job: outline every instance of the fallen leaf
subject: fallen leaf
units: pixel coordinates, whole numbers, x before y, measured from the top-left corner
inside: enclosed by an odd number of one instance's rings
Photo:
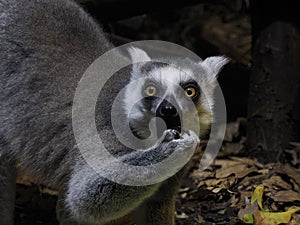
[[[184,219],[189,218],[189,216],[183,212],[180,214],[179,214],[176,213],[175,217],[179,219]]]
[[[252,186],[253,186],[252,184],[256,183],[256,181],[262,180],[264,176],[260,174],[260,175],[251,176],[247,176],[242,179],[240,183],[240,186],[238,188],[239,190],[243,189],[244,190],[250,191],[252,193],[253,190]]]
[[[281,168],[282,172],[288,175],[289,176],[296,182],[300,185],[300,171],[298,171],[294,168],[287,164],[285,164],[281,166]]]
[[[201,187],[203,185],[206,185],[208,187],[216,187],[220,186],[221,183],[226,179],[228,178],[223,178],[221,179],[210,179],[204,180],[199,183],[200,184],[198,186],[199,188],[201,183]]]
[[[243,218],[243,221],[248,224],[253,224],[254,223],[254,219],[252,214],[245,214]]]
[[[184,194],[183,192],[180,196],[182,199],[186,198],[187,194],[186,191]]]
[[[244,145],[240,143],[226,143],[223,145],[222,152],[220,153],[224,153],[221,155],[236,155],[240,153],[244,148]]]
[[[258,204],[258,205],[260,208],[261,209],[263,208],[262,203],[262,198],[264,190],[264,186],[262,185],[260,185],[256,187],[252,195],[251,200],[251,204],[253,204],[256,200]]]
[[[279,187],[283,189],[287,189],[287,190],[292,188],[290,184],[289,184],[283,180],[282,179],[280,176],[275,175],[273,176],[268,179],[263,181],[263,185],[266,187],[272,188],[274,186],[272,185]]]
[[[221,178],[228,177],[233,174],[237,177],[235,178],[242,178],[246,176],[247,175],[252,172],[256,171],[258,170],[254,167],[249,167],[248,165],[242,164],[238,164],[234,165],[231,165],[233,166],[221,168],[216,171],[216,178]]]
[[[205,179],[209,177],[214,177],[214,174],[216,173],[209,171],[201,171],[197,169],[195,169],[190,176],[191,176],[192,179],[197,180],[201,180]]]
[[[240,202],[240,197],[235,194],[233,195],[232,196],[229,201],[230,201],[230,205],[234,207],[235,206]]]
[[[186,192],[190,190],[190,187],[186,187],[184,188],[180,188],[178,191],[178,193],[181,193]]]
[[[254,225],[276,225],[278,224],[274,218],[272,217],[266,217],[266,218],[260,213],[262,212],[256,212],[253,214],[254,220]]]
[[[237,162],[243,163],[249,165],[256,166],[260,168],[264,168],[264,165],[260,163],[256,160],[254,160],[249,158],[237,157],[233,156],[232,158],[231,156],[231,159],[236,161]]]
[[[283,223],[288,223],[291,219],[292,216],[295,212],[300,210],[300,207],[291,207],[285,212],[268,212],[258,211],[253,214],[254,218],[255,225],[277,225]]]
[[[221,192],[220,191],[224,188],[217,187],[219,188],[216,188],[212,189],[212,192],[215,193]]]
[[[195,220],[196,220],[197,223],[201,224],[206,221],[204,219],[202,216],[198,215]]]
[[[272,195],[270,195],[268,196],[274,200],[274,201],[279,202],[292,202],[297,200],[300,201],[300,194],[292,190],[285,190],[283,191],[279,191]]]
[[[39,192],[41,193],[45,193],[50,195],[54,195],[58,196],[59,192],[55,190],[43,187],[39,187]]]
[[[300,223],[300,215],[298,214],[293,214],[291,221],[287,224],[290,225],[299,225]]]
[[[292,159],[290,161],[291,164],[293,165],[297,165],[299,161],[299,153],[293,149],[289,150],[290,149],[286,149],[285,151],[284,149],[284,152],[292,156],[291,157]]]
[[[232,166],[237,164],[241,164],[241,162],[235,160],[221,159],[217,159],[214,164],[218,166],[225,167],[227,167]]]
[[[290,144],[294,146],[297,150],[300,150],[300,143],[296,142],[290,142]]]
[[[246,205],[246,207],[239,210],[238,214],[238,218],[239,218],[245,222],[249,223],[249,221],[250,217],[248,215],[250,214],[251,215],[259,210],[257,202],[253,203],[255,204],[250,204]],[[247,215],[246,217],[244,216]]]

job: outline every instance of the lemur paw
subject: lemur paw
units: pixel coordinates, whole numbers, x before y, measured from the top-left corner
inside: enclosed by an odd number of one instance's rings
[[[169,130],[164,131],[163,135],[162,135],[164,143],[165,142],[169,142],[173,140],[179,139],[180,138],[180,134],[177,130],[171,129],[167,129]]]
[[[196,145],[200,143],[200,140],[197,134],[194,132],[190,130],[182,132],[182,134],[179,140],[178,141],[180,145],[183,145],[187,147],[189,147],[187,146],[193,147],[191,146],[196,147]]]

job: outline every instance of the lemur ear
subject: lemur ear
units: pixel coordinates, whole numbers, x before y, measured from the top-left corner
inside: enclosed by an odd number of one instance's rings
[[[132,78],[134,79],[139,77],[136,75],[140,74],[139,68],[139,64],[135,63],[138,62],[142,62],[140,61],[146,62],[151,60],[151,59],[147,53],[141,49],[139,48],[134,47],[130,47],[129,49],[128,47],[128,51],[130,55],[132,63],[133,63],[132,68]]]
[[[206,58],[202,63],[201,61],[202,65],[203,65],[209,68],[210,71],[212,72],[213,76],[217,76],[217,75],[223,67],[225,65],[230,61],[229,59],[223,56],[213,56],[215,57],[210,57]]]
[[[132,63],[134,63],[138,61],[150,61],[151,59],[145,51],[139,48],[134,47],[130,47],[128,50],[129,53],[132,61]]]

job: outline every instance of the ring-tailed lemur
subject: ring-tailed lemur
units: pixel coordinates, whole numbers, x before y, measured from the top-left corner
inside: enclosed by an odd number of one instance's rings
[[[46,185],[59,191],[57,210],[58,219],[61,225],[72,224],[104,224],[134,211],[144,211],[137,217],[139,224],[161,225],[174,225],[174,202],[182,171],[162,183],[141,187],[116,184],[98,174],[86,163],[76,145],[72,129],[72,103],[76,87],[83,73],[95,59],[113,46],[106,38],[102,30],[77,4],[70,0],[0,0],[0,126],[0,224],[13,225],[13,218],[15,191],[16,167],[29,174],[36,183]],[[212,120],[212,94],[218,72],[227,61],[222,57],[212,57],[200,62],[193,62],[185,59],[180,67],[187,68],[190,76],[183,77],[178,75],[178,66],[158,65],[149,63],[134,65],[131,73],[124,72],[119,78],[108,83],[107,92],[101,100],[96,118],[100,123],[107,144],[117,152],[122,152],[120,159],[134,165],[158,161],[173,151],[185,151],[198,141],[193,131],[180,132],[180,122],[177,115],[187,116],[189,112],[184,106],[187,98],[194,102],[202,127],[208,127]],[[157,143],[144,152],[139,151],[129,152],[113,138],[113,132],[107,124],[110,113],[109,106],[113,100],[113,93],[125,86],[127,91],[124,96],[124,112],[128,116],[127,120],[136,136],[145,138],[149,129],[145,129],[149,115],[155,115],[165,120],[167,129]],[[166,78],[179,85],[185,90],[185,96],[176,96],[176,90],[159,78]],[[129,49],[132,58],[139,57],[150,58],[142,49]],[[130,83],[142,76],[149,78],[148,82],[132,88]],[[176,108],[168,99],[154,98],[157,91],[165,93],[177,103]],[[203,84],[208,94],[205,100],[197,83]],[[121,176],[123,171],[115,171],[116,176]],[[144,101],[135,101],[143,95]],[[99,161],[103,166],[106,162]],[[145,176],[150,171],[145,171]]]

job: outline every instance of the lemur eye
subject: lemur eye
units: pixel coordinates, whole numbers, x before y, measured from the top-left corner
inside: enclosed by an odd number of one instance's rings
[[[190,98],[191,98],[195,97],[196,93],[196,89],[192,87],[187,87],[185,90],[185,95]]]
[[[157,90],[155,86],[151,85],[150,85],[146,87],[145,91],[146,95],[150,97],[155,95],[157,92]]]

